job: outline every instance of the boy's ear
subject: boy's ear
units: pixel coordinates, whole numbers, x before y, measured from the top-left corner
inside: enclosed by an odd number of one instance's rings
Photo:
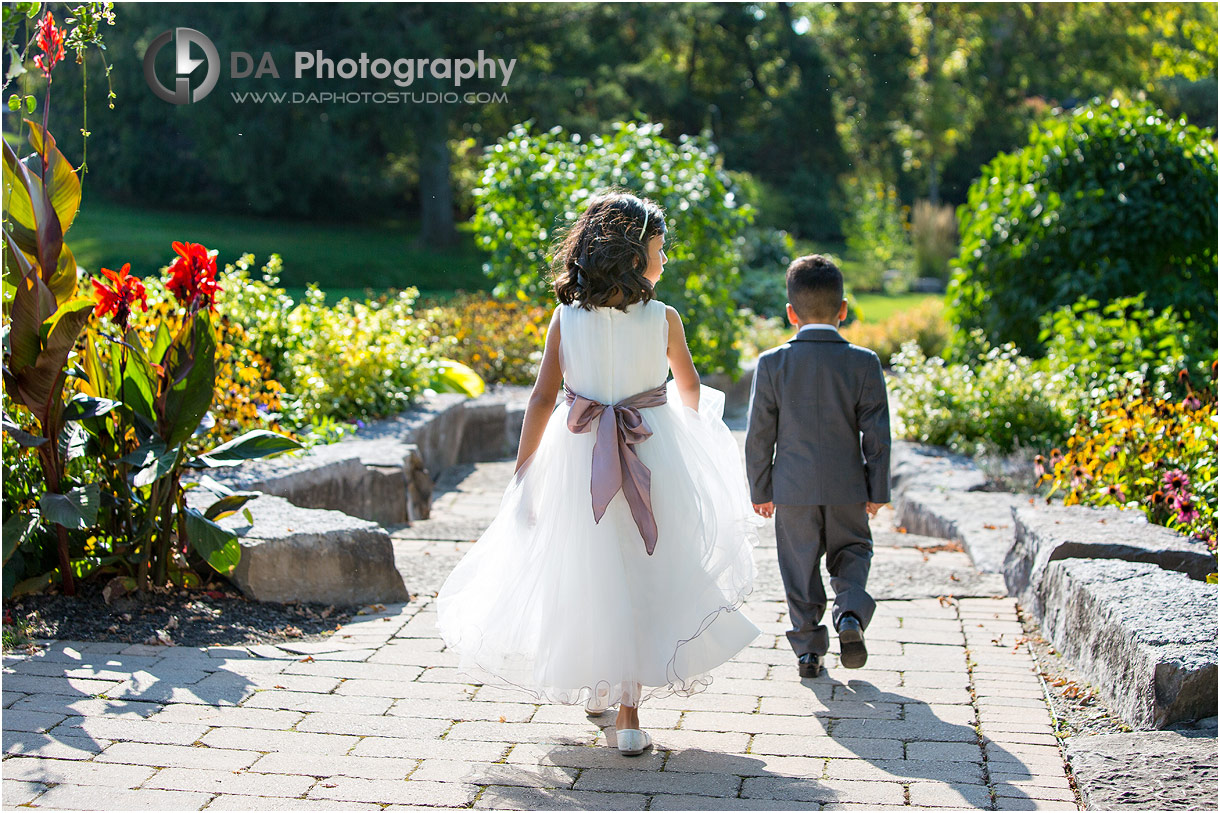
[[[838,316],[838,321],[841,322],[847,319],[848,312],[848,308],[849,304],[847,299],[844,299],[841,303]]]
[[[791,303],[786,303],[786,313],[788,320],[791,325],[798,325],[798,317]]]

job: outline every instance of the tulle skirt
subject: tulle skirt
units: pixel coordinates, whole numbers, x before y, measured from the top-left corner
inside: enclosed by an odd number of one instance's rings
[[[651,498],[658,534],[653,554],[648,555],[623,493],[615,494],[599,524],[594,522],[590,486],[595,431],[575,435],[566,426],[568,406],[561,403],[551,416],[538,448],[508,484],[495,519],[448,576],[437,596],[438,631],[449,649],[460,656],[459,669],[477,682],[520,690],[539,702],[637,705],[651,697],[695,694],[711,684],[710,670],[730,659],[761,632],[740,609],[756,578],[753,554],[762,520],[752,511],[736,441],[722,420],[724,394],[702,385],[698,412],[685,407],[671,381],[666,405],[639,410],[654,434],[634,448],[651,472]]]

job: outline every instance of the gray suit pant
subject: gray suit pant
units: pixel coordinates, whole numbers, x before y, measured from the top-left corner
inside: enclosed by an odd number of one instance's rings
[[[835,629],[843,613],[852,613],[859,621],[862,628],[867,628],[877,604],[865,590],[873,551],[873,542],[864,503],[840,505],[774,505],[779,567],[786,593],[792,627],[786,634],[797,656],[809,653],[824,655],[829,651],[829,631],[821,621],[828,602],[821,575],[821,558],[825,555],[831,586],[835,594],[832,617]]]

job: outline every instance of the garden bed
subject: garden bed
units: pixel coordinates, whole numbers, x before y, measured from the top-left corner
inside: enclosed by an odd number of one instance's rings
[[[245,598],[233,587],[212,583],[207,591],[167,590],[117,597],[106,603],[102,585],[84,581],[73,598],[56,591],[3,602],[6,619],[5,652],[41,639],[118,642],[134,644],[155,643],[184,646],[242,645],[323,639],[352,618],[359,608],[295,603],[265,603]],[[21,618],[24,635],[9,637],[7,617]]]

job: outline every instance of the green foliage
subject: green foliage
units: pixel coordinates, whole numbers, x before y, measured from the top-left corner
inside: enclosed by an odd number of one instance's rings
[[[1149,391],[1164,399],[1184,396],[1191,380],[1197,385],[1210,377],[1210,365],[1216,358],[1215,346],[1201,347],[1172,308],[1168,306],[1158,313],[1143,305],[1147,295],[1142,292],[1136,296],[1119,298],[1104,304],[1085,298],[1042,317],[1040,339],[1046,348],[1046,356],[1038,363],[1042,368],[1066,377],[1072,383],[1064,389],[1068,397],[1077,400],[1071,407],[1074,413],[1083,413],[1092,404],[1115,397],[1128,389],[1129,381],[1146,382]]]
[[[1052,445],[1065,436],[1071,419],[1060,407],[1056,395],[1061,384],[1052,374],[1039,370],[1030,359],[1022,356],[1014,345],[988,348],[981,336],[977,339],[985,349],[970,365],[948,363],[942,358],[927,358],[915,342],[907,342],[890,361],[894,374],[891,384],[895,414],[910,439],[951,448],[962,453],[1007,453],[1023,447]]]
[[[1029,354],[1041,354],[1037,324],[1043,314],[1086,297],[1102,302],[1148,290],[1147,305],[1156,310],[1172,305],[1198,343],[1216,344],[1216,153],[1210,134],[1182,121],[1166,120],[1158,111],[1113,103],[1095,103],[1047,121],[1033,130],[1026,148],[997,156],[970,189],[968,202],[958,210],[963,245],[949,289],[950,319],[966,332],[979,327],[992,343],[1013,341]],[[959,357],[967,352],[965,343],[957,345]]]
[[[857,291],[878,291],[882,289],[883,276],[886,271],[906,265],[910,250],[904,209],[898,197],[895,187],[875,171],[865,171],[844,179],[844,189],[847,205],[844,232],[848,249],[861,263],[850,277],[845,273],[846,282],[851,289]]]
[[[738,203],[732,182],[715,161],[715,147],[703,137],[682,136],[676,144],[662,137],[660,124],[616,123],[611,133],[584,139],[556,127],[544,133],[533,133],[531,124],[519,124],[487,151],[482,185],[473,193],[478,209],[472,224],[479,245],[491,255],[483,270],[496,282],[495,294],[500,297],[518,296],[537,303],[553,301],[549,285],[549,251],[558,232],[575,220],[585,202],[601,188],[619,185],[656,201],[665,211],[669,228],[666,270],[658,286],[658,296],[681,313],[695,363],[702,371],[738,371],[738,355],[733,343],[742,325],[731,298],[739,279],[743,231],[751,221],[752,209]]]
[[[949,261],[958,254],[957,226],[952,207],[935,205],[925,200],[917,201],[911,212],[910,233],[915,262],[917,276],[949,280]]]
[[[356,302],[346,298],[327,308],[323,294],[312,285],[303,300],[286,314],[283,383],[289,394],[289,411],[296,410],[302,415],[368,419],[393,414],[407,407],[431,383],[439,355],[425,340],[429,325],[415,315],[413,305],[419,291],[412,288],[368,302]],[[259,327],[247,325],[257,335]]]
[[[790,234],[784,231],[767,228],[754,224],[745,231],[741,280],[733,295],[738,306],[748,308],[759,315],[784,319],[787,299],[785,275],[786,268],[797,255],[795,243]]]

